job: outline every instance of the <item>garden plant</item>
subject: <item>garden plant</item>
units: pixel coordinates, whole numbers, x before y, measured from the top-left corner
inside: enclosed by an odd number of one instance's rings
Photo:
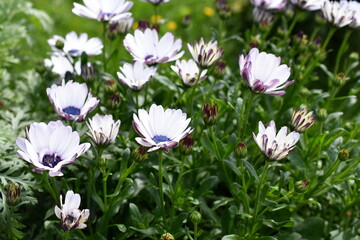
[[[353,0],[125,0],[0,0],[0,240],[80,239],[101,240],[111,239],[212,240],[315,240],[326,239],[343,240],[360,239],[360,56],[360,2]]]

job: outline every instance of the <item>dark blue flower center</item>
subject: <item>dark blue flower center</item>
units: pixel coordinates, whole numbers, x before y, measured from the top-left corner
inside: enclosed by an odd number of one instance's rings
[[[80,115],[80,109],[75,107],[70,106],[65,108],[64,107],[63,112],[64,112],[71,115]]]
[[[171,141],[170,140],[168,137],[160,135],[161,136],[156,136],[152,138],[153,142],[154,140],[156,144],[160,143],[161,142]]]
[[[70,54],[75,54],[79,52],[79,50],[77,49],[72,49],[67,52]]]
[[[54,154],[51,155],[47,154],[46,156],[45,154],[42,160],[43,165],[53,168],[54,167],[62,160],[59,156],[57,156]]]

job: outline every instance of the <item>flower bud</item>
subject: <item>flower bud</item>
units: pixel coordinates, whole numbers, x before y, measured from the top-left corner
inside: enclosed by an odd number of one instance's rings
[[[334,77],[333,81],[334,85],[335,86],[339,87],[344,85],[346,81],[346,75],[343,73],[339,73]]]
[[[86,64],[82,64],[81,67],[81,75],[84,80],[94,80],[95,78],[95,73],[94,66],[90,63]]]
[[[295,110],[294,108],[291,118],[291,122],[292,126],[296,132],[302,133],[303,132],[312,126],[315,122],[314,118],[315,116],[313,112],[312,111],[308,113],[307,114],[308,108],[306,107],[300,110]]]
[[[139,30],[144,31],[148,28],[150,28],[150,24],[149,22],[144,20],[140,20],[138,24],[138,28]]]
[[[235,152],[235,153],[237,157],[241,158],[245,158],[247,155],[247,145],[246,147],[245,143],[241,142],[240,141],[236,147]]]
[[[190,219],[193,224],[197,224],[201,222],[201,218],[202,218],[201,214],[197,211],[193,211],[190,215]]]
[[[322,108],[320,109],[319,110],[317,115],[320,122],[321,121],[325,121],[327,119],[328,113],[327,115],[327,110],[323,108]]]
[[[194,142],[192,137],[189,135],[188,135],[180,141],[180,149],[181,153],[184,153],[182,154],[187,155],[191,153]]]
[[[191,15],[185,15],[182,19],[182,25],[183,27],[187,27],[190,26],[191,22]]]
[[[221,77],[225,74],[226,68],[226,62],[222,60],[220,60],[220,61],[216,63],[214,71],[214,73],[217,77]]]
[[[301,180],[303,181],[298,181],[296,182],[294,188],[295,186],[295,191],[299,193],[302,193],[306,191],[310,182],[309,180]]]
[[[216,8],[218,12],[220,17],[223,19],[225,19],[231,16],[231,10],[227,3],[227,0],[216,0]]]
[[[339,151],[338,156],[339,160],[344,161],[348,159],[350,154],[349,153],[347,149],[343,149]]]
[[[43,62],[38,62],[36,65],[35,69],[37,73],[41,74],[40,75],[44,73],[45,73],[46,69],[46,68]]]
[[[137,163],[140,163],[144,161],[148,158],[148,154],[147,150],[148,150],[147,148],[143,146],[140,146],[136,148],[133,154],[134,161]]]
[[[62,40],[58,39],[55,44],[55,47],[60,50],[63,50],[64,44],[64,42]]]
[[[6,200],[9,205],[15,205],[20,199],[20,187],[11,182],[10,183],[7,190],[6,196]]]
[[[160,239],[161,240],[175,240],[175,239],[170,233],[166,233],[162,235]]]
[[[293,39],[295,47],[299,48],[300,49],[305,49],[307,47],[308,43],[308,38],[306,34],[305,34],[301,31],[294,35]]]
[[[204,105],[203,114],[203,116],[205,124],[209,126],[214,125],[217,119],[218,115],[218,107],[216,103],[212,104],[214,105],[212,106],[208,103]]]
[[[117,108],[120,105],[121,101],[120,94],[117,92],[115,92],[111,94],[108,99],[108,105],[113,108]]]
[[[115,92],[117,89],[117,84],[115,80],[113,79],[109,79],[105,81],[105,91],[109,92],[112,93],[110,92]]]

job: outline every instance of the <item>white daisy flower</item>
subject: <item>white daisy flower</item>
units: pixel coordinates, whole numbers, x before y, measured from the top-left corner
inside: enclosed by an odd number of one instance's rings
[[[101,116],[97,113],[93,118],[88,120],[86,123],[90,131],[90,133],[86,132],[84,133],[88,136],[98,145],[107,145],[114,142],[117,136],[121,122],[120,120],[114,122],[113,117],[114,116],[110,115]]]
[[[121,83],[126,86],[133,90],[138,91],[145,87],[145,84],[155,75],[157,68],[155,67],[149,67],[146,65],[140,62],[135,62],[134,64],[126,63],[121,67],[119,68],[121,72],[117,72],[117,74]]]
[[[114,35],[118,33],[124,33],[122,34],[128,33],[133,25],[134,21],[135,20],[131,17],[125,19],[121,19],[117,21],[111,22],[110,26],[109,27],[109,32]]]
[[[158,5],[169,2],[171,0],[141,0],[141,1],[146,2],[153,3],[151,4]]]
[[[89,92],[87,87],[85,83],[80,84],[71,80],[65,84],[64,79],[59,87],[55,84],[52,85],[51,88],[47,88],[47,94],[52,105],[59,116],[61,118],[65,120],[78,121],[84,121],[87,114],[96,108],[99,103],[98,99],[92,96],[91,92]]]
[[[280,57],[276,57],[275,55],[264,52],[259,53],[259,51],[257,48],[253,48],[246,57],[242,54],[239,58],[240,73],[243,78],[252,91],[256,93],[261,93],[271,95],[282,95],[286,93],[283,89],[295,82],[293,81],[287,81],[290,75],[290,68],[284,64],[280,65],[281,59]]]
[[[287,135],[287,127],[282,127],[276,135],[276,126],[274,121],[271,121],[269,125],[265,128],[262,122],[260,120],[259,125],[259,132],[256,136],[253,132],[253,137],[260,149],[263,154],[270,160],[280,160],[286,157],[289,153],[291,151],[295,149],[295,145],[300,138],[300,134],[296,132],[292,132]]]
[[[321,9],[323,5],[325,0],[291,0],[291,3],[305,10],[310,11],[315,11]]]
[[[36,168],[32,170],[36,172],[49,170],[49,176],[62,176],[61,168],[66,165],[74,163],[75,159],[81,155],[89,149],[91,143],[86,143],[80,144],[80,138],[78,132],[72,130],[70,126],[66,126],[59,120],[57,121],[52,121],[48,124],[42,123],[33,123],[26,131],[26,135],[27,139],[21,138],[17,138],[16,142],[21,150],[16,151],[20,156],[20,157],[36,166]]]
[[[360,2],[354,1],[349,1],[348,4],[350,9],[354,10],[354,16],[353,21],[348,25],[352,28],[360,28]]]
[[[148,65],[151,65],[159,63],[174,61],[180,58],[184,53],[183,51],[179,53],[182,46],[182,40],[180,39],[175,40],[173,33],[168,32],[159,40],[158,34],[156,30],[147,28],[144,32],[140,30],[135,30],[134,35],[127,34],[124,40],[124,45],[125,47],[133,57],[135,61],[138,61]]]
[[[62,51],[66,54],[73,57],[79,57],[84,52],[89,56],[100,55],[102,52],[103,46],[102,41],[98,38],[92,38],[88,39],[88,35],[86,33],[82,33],[78,37],[77,34],[73,31],[66,35],[65,39],[60,36],[55,35],[54,37],[48,40],[48,43],[54,51],[58,51],[56,52]],[[62,41],[64,45],[62,49],[61,51],[57,46],[58,41]]]
[[[135,140],[141,145],[147,147],[151,147],[147,152],[152,152],[157,150],[163,147],[167,152],[171,148],[178,146],[180,140],[190,134],[194,130],[186,127],[189,125],[191,119],[187,117],[185,113],[178,109],[169,109],[165,110],[160,104],[160,106],[152,104],[148,113],[143,109],[138,109],[138,115],[134,114],[133,117],[133,126],[136,131],[142,137],[137,137]]]
[[[253,18],[255,22],[262,24],[270,24],[274,22],[274,14],[271,12],[267,10],[261,8],[255,7],[253,10]]]
[[[73,60],[71,57],[68,57],[68,58],[62,55],[56,54],[50,56],[50,59],[45,59],[44,62],[45,67],[50,68],[52,72],[59,75],[63,78],[65,77],[66,72],[74,73],[74,68],[72,64]],[[80,65],[78,64],[79,65],[78,68],[80,68]]]
[[[350,7],[347,1],[335,2],[337,1],[330,1],[326,0],[323,5],[321,9],[324,17],[328,22],[340,28],[344,27],[350,24],[354,21],[354,17],[355,13],[354,9],[350,8]]]
[[[279,11],[286,7],[287,2],[286,0],[250,0],[251,4],[256,7],[259,8],[266,9],[264,10]]]
[[[187,60],[189,61],[183,60],[179,61],[179,60],[176,61],[175,66],[171,66],[172,70],[175,71],[180,78],[183,82],[184,85],[189,86],[193,86],[196,82],[198,78],[200,70],[197,65],[195,61],[191,59]],[[198,82],[199,83],[203,81],[208,77],[204,75],[207,73],[207,70],[202,70]]]
[[[68,231],[76,229],[82,229],[86,228],[87,225],[85,223],[88,219],[90,212],[88,209],[80,210],[79,211],[79,207],[81,202],[81,198],[79,194],[72,192],[74,191],[68,190],[65,197],[65,202],[63,203],[62,199],[62,195],[60,195],[60,199],[61,209],[57,206],[54,207],[55,214],[61,221],[63,228]]]
[[[199,42],[195,41],[193,47],[192,45],[188,43],[188,48],[194,60],[198,63],[199,67],[203,68],[207,68],[211,66],[214,63],[222,56],[223,52],[222,48],[217,45],[217,41],[212,41],[205,43],[203,38],[201,38]]]
[[[92,19],[95,19],[101,22],[116,21],[120,19],[128,18],[132,15],[129,11],[133,5],[133,2],[124,0],[83,0],[85,6],[74,2],[74,7],[72,10],[73,13],[79,16]]]

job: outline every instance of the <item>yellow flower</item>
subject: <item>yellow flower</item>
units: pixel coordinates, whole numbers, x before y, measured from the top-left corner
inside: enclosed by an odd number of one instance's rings
[[[168,23],[166,25],[167,29],[171,31],[172,31],[177,29],[177,23],[174,21],[168,21]]]
[[[203,10],[204,15],[209,16],[207,17],[211,17],[214,16],[215,12],[213,8],[209,7],[205,7]]]
[[[160,22],[162,18],[160,15],[155,15],[151,16],[150,22],[151,20],[151,22],[156,24]]]
[[[132,26],[133,31],[134,30],[138,29],[139,23],[140,22],[134,22]]]

